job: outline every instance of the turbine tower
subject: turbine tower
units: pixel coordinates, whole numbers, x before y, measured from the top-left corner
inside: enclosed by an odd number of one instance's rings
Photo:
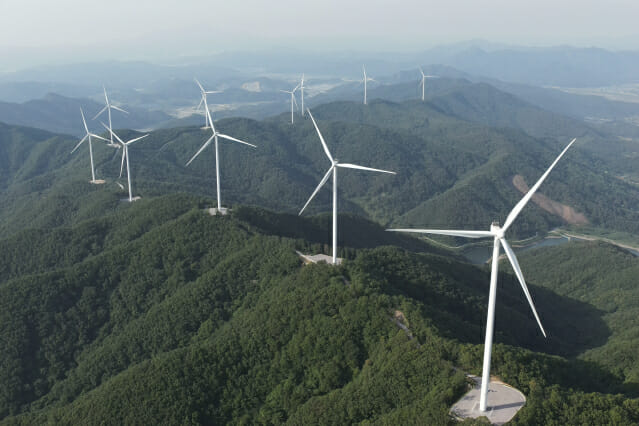
[[[492,223],[489,231],[451,230],[417,229],[388,229],[388,231],[420,233],[444,235],[471,238],[493,238],[493,247],[490,284],[484,353],[480,398],[480,410],[483,412],[487,411],[487,396],[490,379],[490,371],[494,323],[497,282],[498,266],[501,244],[511,264],[543,335],[546,335],[527,287],[517,259],[513,250],[506,240],[504,235],[509,228],[560,159],[577,139],[573,139],[560,154],[536,183],[514,207],[507,217],[502,228],[496,221]]]
[[[136,200],[140,197],[133,197],[132,194],[131,178],[129,161],[128,146],[148,136],[148,134],[130,140],[125,142],[114,132],[111,129],[110,132],[119,142],[122,146],[123,150],[121,164],[120,177],[122,176],[125,160],[126,162],[127,175],[128,185],[128,190],[129,194],[128,201],[131,202]],[[107,127],[106,126],[103,122],[103,126]]]
[[[231,141],[247,145],[256,148],[257,146],[249,143],[218,132],[217,131],[214,126],[208,108],[206,108],[207,119],[211,126],[212,135],[186,164],[187,168],[195,158],[214,140],[215,150],[216,172],[217,200],[217,211],[221,214],[226,214],[226,209],[221,208],[220,174],[219,171],[219,160],[218,137]]]
[[[128,112],[123,109],[116,106],[111,103],[108,97],[105,87],[103,86],[105,101],[105,107],[96,114],[93,120],[97,119],[103,112],[107,111],[108,115],[108,129],[110,133],[110,141],[109,146],[116,148],[120,148],[120,145],[113,142],[112,126],[111,111],[112,109],[128,114]]]
[[[304,103],[304,87],[305,89],[304,83],[305,79],[303,73],[301,80],[300,86],[299,86],[301,90],[301,108],[302,116],[306,115],[305,114]]]
[[[294,122],[294,106],[297,107],[297,103],[294,95],[296,91],[300,86],[299,83],[292,91],[280,90],[281,92],[290,94],[291,98],[291,124],[295,123]]]
[[[71,152],[72,153],[76,151],[80,147],[84,141],[88,139],[89,147],[90,158],[92,178],[90,183],[95,184],[100,184],[105,182],[103,181],[96,181],[95,176],[94,164],[92,146],[92,137],[108,142],[109,140],[95,134],[91,133],[88,129],[85,118],[82,108],[80,108],[82,119],[86,133],[84,137],[80,141]]]
[[[395,172],[384,170],[366,167],[348,163],[339,163],[338,160],[333,158],[319,129],[309,109],[307,110],[317,132],[321,143],[326,154],[331,163],[330,167],[304,206],[300,211],[298,215],[301,215],[311,201],[322,187],[327,181],[332,173],[333,177],[333,220],[332,243],[333,247],[332,254],[332,263],[337,264],[337,168],[346,168],[371,171],[384,173],[395,174]]]
[[[202,105],[203,104],[206,111],[208,111],[207,95],[212,94],[221,93],[221,91],[206,91],[203,87],[201,83],[195,78],[194,79],[196,83],[199,87],[201,92],[201,99],[196,109],[198,112]],[[208,114],[205,113],[205,129],[210,127],[209,119]]]
[[[362,81],[363,81],[364,87],[364,105],[368,104],[367,103],[367,82],[370,81],[377,81],[372,78],[368,77],[366,73],[365,67],[363,64],[363,71],[364,77]]]

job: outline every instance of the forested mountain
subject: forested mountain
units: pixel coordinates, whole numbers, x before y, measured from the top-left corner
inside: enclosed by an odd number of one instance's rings
[[[260,121],[240,118],[218,120],[217,130],[258,145],[257,149],[220,141],[223,204],[232,207],[231,215],[212,217],[203,211],[214,203],[214,151],[206,151],[188,168],[184,165],[211,134],[194,126],[159,130],[129,148],[134,194],[143,196],[133,204],[120,202],[125,193],[117,186],[121,152],[96,141],[94,148],[98,177],[107,179],[106,185],[89,185],[88,146],[70,154],[78,139],[0,122],[0,406],[2,424],[174,423],[179,424],[395,424],[449,424],[448,408],[468,389],[463,372],[480,373],[489,269],[473,266],[451,253],[408,236],[385,232],[383,224],[475,228],[503,218],[522,195],[513,182],[532,184],[574,135],[584,138],[558,165],[540,191],[550,199],[585,215],[591,226],[638,235],[639,190],[607,171],[624,164],[599,155],[596,144],[606,139],[610,150],[621,149],[615,140],[573,120],[556,116],[482,84],[454,82],[426,102],[335,102],[312,109],[333,155],[343,161],[398,171],[396,177],[348,170],[339,175],[339,255],[345,258],[343,266],[303,265],[296,253],[330,252],[330,191],[322,191],[302,218],[296,215],[329,165],[310,119],[299,117],[292,126],[286,113]],[[549,338],[541,337],[514,275],[500,273],[492,372],[526,393],[528,401],[513,424],[632,424],[639,422],[639,389],[636,365],[636,296],[631,284],[638,259],[601,244],[579,244],[522,254],[521,262]],[[530,202],[509,233],[522,238],[571,222]],[[139,135],[131,130],[116,130],[124,140]]]
[[[2,242],[3,252],[16,253],[0,265],[0,334],[2,341],[0,412],[4,424],[63,423],[241,423],[340,424],[362,422],[417,424],[427,418],[431,424],[449,424],[448,407],[466,391],[464,375],[455,367],[478,373],[481,367],[481,345],[488,272],[439,254],[418,254],[391,247],[342,251],[349,260],[340,268],[317,265],[303,267],[294,250],[318,251],[322,246],[304,239],[316,225],[304,218],[292,233],[286,217],[252,208],[240,208],[228,217],[212,217],[202,212],[203,200],[184,195],[171,195],[132,204],[117,203],[98,217],[53,230],[26,230]],[[502,274],[494,362],[494,372],[528,394],[528,402],[515,421],[527,423],[534,419],[572,420],[575,424],[598,419],[628,423],[639,420],[639,406],[622,378],[597,364],[536,353],[532,349],[570,357],[604,343],[609,333],[599,311],[586,304],[543,290],[530,280],[544,323],[552,337],[542,340],[513,276]],[[372,244],[404,244],[406,240],[380,240],[376,235],[369,233]],[[30,257],[18,255],[27,248],[36,248]],[[396,320],[409,327],[410,335],[397,326]],[[328,234],[328,220],[317,224]],[[356,219],[348,228],[367,225]],[[423,245],[412,248],[433,252]]]
[[[530,186],[570,140],[578,136],[579,141],[540,190],[551,199],[573,209],[592,225],[637,234],[639,191],[635,186],[617,178],[633,171],[631,155],[621,155],[628,143],[596,131],[577,121],[545,112],[485,84],[454,83],[428,102],[412,101],[401,102],[373,101],[367,106],[350,102],[335,102],[314,108],[321,129],[334,155],[342,160],[397,171],[396,176],[350,171],[341,174],[339,193],[340,211],[349,211],[388,224],[407,226],[458,227],[486,227],[494,220],[502,220],[521,196],[512,179],[518,175]],[[291,126],[287,113],[261,121],[242,119],[223,119],[216,124],[220,131],[259,145],[256,150],[223,141],[220,146],[223,202],[251,204],[293,213],[299,211],[329,165],[310,120],[300,118]],[[187,167],[183,166],[211,134],[197,126],[154,131],[148,138],[131,147],[131,167],[135,192],[147,196],[183,191],[204,195],[214,194],[214,156],[211,148]],[[67,197],[69,203],[81,205],[82,192],[75,195],[77,179],[88,174],[87,148],[82,148],[72,156],[63,151],[72,149],[74,141],[63,143],[51,136],[19,164],[6,196],[16,201],[0,207],[0,217],[6,218],[1,228],[12,229],[19,225],[11,221],[42,221],[38,212],[49,196]],[[570,222],[569,218],[556,216],[532,204],[512,229],[517,236],[526,237]],[[100,177],[118,176],[121,154],[96,143],[97,172]],[[308,208],[311,213],[329,210],[330,191],[324,190]],[[12,136],[4,141],[5,150],[19,150],[21,136],[10,126],[3,126]],[[44,196],[34,197],[27,195],[38,187]],[[111,178],[107,190],[118,190]],[[134,137],[130,132],[121,131],[121,137]],[[483,121],[499,127],[488,127]]]

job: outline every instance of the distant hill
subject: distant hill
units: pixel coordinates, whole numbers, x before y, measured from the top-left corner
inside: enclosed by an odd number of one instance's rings
[[[505,81],[539,86],[594,87],[637,82],[637,74],[639,74],[639,51],[622,51],[616,52],[598,48],[553,47],[545,48],[527,48],[505,47],[488,50],[474,45],[466,49],[448,54],[444,53],[432,54],[425,53],[425,57],[456,68],[472,74],[485,76]]]
[[[80,114],[80,107],[84,110],[88,125],[92,131],[101,133],[103,129],[99,122],[90,120],[105,106],[89,99],[81,99],[69,98],[52,93],[39,100],[31,100],[20,104],[14,103],[0,102],[0,121],[7,123],[44,129],[53,132],[81,136],[85,134]],[[168,115],[159,111],[147,111],[136,108],[130,108],[123,106],[130,114],[114,112],[112,118],[114,127],[123,128],[143,129],[155,126],[172,118]],[[100,119],[106,122],[106,116]]]

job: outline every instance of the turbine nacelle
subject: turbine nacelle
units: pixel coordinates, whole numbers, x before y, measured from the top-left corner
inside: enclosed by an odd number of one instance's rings
[[[495,221],[491,224],[490,228],[490,232],[497,238],[500,239],[504,239],[505,230],[503,229],[499,226],[499,222]]]

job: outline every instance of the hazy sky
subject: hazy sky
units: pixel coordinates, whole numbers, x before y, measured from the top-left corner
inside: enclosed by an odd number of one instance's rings
[[[0,53],[6,53],[5,58],[32,59],[46,48],[47,57],[55,52],[66,57],[81,54],[92,55],[98,50],[108,57],[118,59],[147,58],[165,55],[195,55],[226,50],[288,46],[334,49],[341,47],[366,50],[385,49],[411,50],[430,47],[434,45],[479,38],[501,43],[531,45],[553,45],[564,44],[639,49],[639,31],[636,26],[639,15],[639,0],[454,0],[442,1],[420,0],[393,1],[385,0],[324,0],[311,2],[298,0],[186,0],[182,1],[148,0],[114,0],[97,2],[89,0],[0,0]]]

